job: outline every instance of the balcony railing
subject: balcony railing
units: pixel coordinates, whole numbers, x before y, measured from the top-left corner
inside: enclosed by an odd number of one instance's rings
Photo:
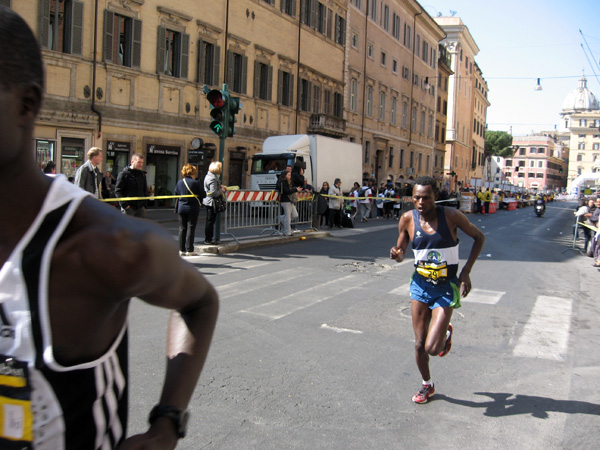
[[[317,134],[339,138],[344,137],[347,135],[345,131],[345,120],[343,119],[323,114],[311,114],[307,132],[310,134]]]

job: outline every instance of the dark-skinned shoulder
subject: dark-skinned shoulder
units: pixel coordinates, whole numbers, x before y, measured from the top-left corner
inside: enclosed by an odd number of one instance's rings
[[[149,290],[154,290],[163,283],[168,283],[169,277],[175,278],[174,274],[183,262],[178,253],[175,241],[166,230],[149,221],[126,216],[118,210],[91,197],[83,200],[56,247],[53,257],[53,264],[70,267],[75,272],[73,276],[85,279],[88,286],[100,294],[109,294],[117,301],[125,300],[133,296],[141,296]]]

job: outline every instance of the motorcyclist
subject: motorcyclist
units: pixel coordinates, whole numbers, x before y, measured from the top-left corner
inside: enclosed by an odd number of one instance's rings
[[[536,199],[535,204],[537,205],[541,203],[543,207],[543,211],[545,214],[546,208],[546,203],[544,199],[544,196],[538,193],[536,196]]]

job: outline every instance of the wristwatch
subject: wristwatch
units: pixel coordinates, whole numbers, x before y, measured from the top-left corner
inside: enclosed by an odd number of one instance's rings
[[[152,425],[155,420],[160,417],[166,417],[172,420],[175,424],[178,437],[181,438],[185,437],[187,430],[187,424],[189,417],[189,413],[187,410],[167,405],[163,405],[157,404],[151,411],[149,415],[148,422]]]

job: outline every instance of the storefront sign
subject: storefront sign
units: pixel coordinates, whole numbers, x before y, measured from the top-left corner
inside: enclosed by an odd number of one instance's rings
[[[131,143],[129,142],[115,141],[107,141],[107,151],[113,151],[130,152],[131,148]]]
[[[169,146],[158,144],[147,144],[147,150],[148,154],[160,155],[173,156],[179,156],[180,152],[180,147],[173,146]]]

